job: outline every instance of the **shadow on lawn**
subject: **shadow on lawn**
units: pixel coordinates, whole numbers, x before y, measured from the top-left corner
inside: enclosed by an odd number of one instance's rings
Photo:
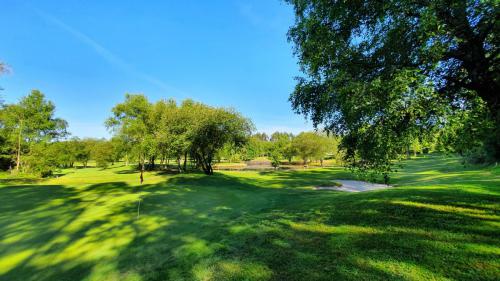
[[[122,182],[105,183],[78,189],[61,186],[21,186],[0,188],[0,235],[3,247],[0,251],[0,258],[8,259],[7,266],[0,270],[0,280],[128,280],[195,280],[205,278],[212,280],[404,280],[411,277],[464,279],[468,280],[495,279],[499,275],[494,263],[499,256],[487,248],[498,245],[498,195],[474,193],[457,188],[453,189],[399,189],[353,194],[337,192],[320,192],[298,188],[311,185],[311,181],[332,179],[329,173],[310,171],[303,175],[298,172],[264,174],[264,179],[244,179],[226,174],[218,174],[212,177],[183,175],[168,178],[164,184],[149,185],[133,188]],[[141,217],[136,218],[137,202],[140,195],[142,199]],[[286,188],[263,188],[270,185],[279,185]]]
[[[0,185],[5,185],[5,186],[9,185],[26,184],[34,184],[40,182],[40,179],[28,178],[3,178],[1,179],[0,180]]]

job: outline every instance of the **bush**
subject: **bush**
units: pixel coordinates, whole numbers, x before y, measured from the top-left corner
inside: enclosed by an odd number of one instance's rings
[[[475,164],[482,164],[491,163],[493,160],[490,153],[482,146],[480,147],[476,147],[472,149],[468,150],[464,153],[464,160],[466,163]]]
[[[53,171],[51,170],[44,170],[40,172],[40,176],[43,178],[51,177],[53,175]]]

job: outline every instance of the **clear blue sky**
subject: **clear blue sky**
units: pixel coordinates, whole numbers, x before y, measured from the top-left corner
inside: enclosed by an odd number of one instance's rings
[[[0,78],[0,84],[4,89],[2,96],[8,102],[14,102],[33,89],[39,89],[57,105],[57,116],[68,120],[73,135],[84,137],[107,137],[108,133],[103,125],[113,105],[123,100],[125,93],[145,93],[152,101],[172,97],[178,100],[190,98],[212,105],[233,107],[253,120],[259,131],[271,132],[276,130],[298,132],[312,127],[304,118],[292,112],[288,98],[295,85],[293,78],[299,74],[296,58],[292,54],[292,46],[286,41],[286,33],[293,20],[292,8],[279,0],[223,0],[205,1],[195,0],[173,1],[108,1],[86,0],[41,1],[2,0],[0,12],[0,60],[6,62],[12,69],[11,73]]]

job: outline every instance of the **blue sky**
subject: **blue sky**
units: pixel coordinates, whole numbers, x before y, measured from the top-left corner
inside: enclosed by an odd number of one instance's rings
[[[39,89],[57,105],[57,116],[68,120],[73,135],[84,137],[108,137],[103,123],[115,104],[123,100],[125,93],[143,93],[153,101],[171,97],[179,100],[191,98],[211,105],[233,107],[252,120],[259,131],[272,132],[276,130],[297,132],[311,129],[311,125],[300,116],[293,113],[288,98],[295,85],[293,78],[299,74],[296,58],[292,54],[292,46],[286,41],[286,33],[293,20],[292,8],[279,0],[224,0],[202,1],[198,0],[170,1],[104,1],[90,0],[36,1],[2,0],[0,12],[0,61],[6,62],[12,69],[11,73],[0,78],[3,99],[13,103],[33,89]]]

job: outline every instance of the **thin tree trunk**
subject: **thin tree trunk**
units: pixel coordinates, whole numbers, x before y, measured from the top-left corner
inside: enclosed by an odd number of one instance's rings
[[[19,172],[20,165],[21,151],[21,135],[23,123],[23,120],[20,120],[20,124],[18,136],[18,145],[17,149],[16,166],[16,171]]]
[[[145,166],[145,156],[141,155],[139,156],[140,166],[140,182],[141,186],[144,180],[143,175],[143,174]]]
[[[187,169],[187,152],[185,152],[184,157],[184,161],[183,166],[184,166],[183,168],[186,173]]]

